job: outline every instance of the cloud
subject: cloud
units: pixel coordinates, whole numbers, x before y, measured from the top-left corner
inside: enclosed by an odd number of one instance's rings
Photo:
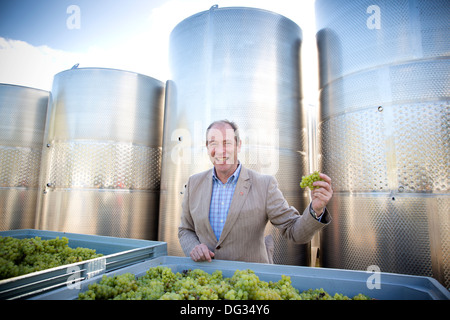
[[[76,63],[80,64],[80,68],[90,67],[118,69],[140,73],[150,76],[162,81],[167,80],[168,68],[164,51],[159,52],[157,45],[149,45],[145,33],[131,38],[123,43],[118,43],[109,47],[91,47],[84,52],[72,52],[54,49],[47,46],[34,46],[24,41],[19,40],[7,39],[0,37],[0,83],[20,85],[50,91],[52,86],[54,75],[62,71],[69,69]]]
[[[71,53],[53,49],[47,46],[34,46],[24,41],[8,39],[0,37],[0,82],[3,83],[13,84],[32,87],[37,89],[50,90],[54,75],[59,72],[72,67],[79,60],[80,55],[76,53]]]

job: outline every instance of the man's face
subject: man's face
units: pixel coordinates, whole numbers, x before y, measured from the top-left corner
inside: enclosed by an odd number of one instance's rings
[[[216,172],[226,173],[232,170],[231,174],[234,170],[238,162],[237,159],[237,155],[240,151],[242,141],[236,142],[234,131],[232,127],[228,124],[219,123],[215,125],[208,131],[207,140],[207,148],[210,159],[216,169]]]

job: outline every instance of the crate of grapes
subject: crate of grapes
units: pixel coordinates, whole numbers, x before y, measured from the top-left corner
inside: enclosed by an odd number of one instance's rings
[[[72,233],[27,229],[0,231],[0,299],[23,299],[62,287],[69,287],[83,280],[153,258],[167,255],[167,246],[165,242]]]
[[[420,300],[450,300],[450,292],[433,278],[428,277],[397,274],[322,268],[238,262],[234,261],[212,260],[212,262],[194,262],[188,257],[161,256],[156,258],[82,281],[76,288],[62,288],[31,298],[37,300],[113,299],[222,299],[226,300],[241,299],[245,300],[260,299],[268,300],[273,299],[337,299]]]

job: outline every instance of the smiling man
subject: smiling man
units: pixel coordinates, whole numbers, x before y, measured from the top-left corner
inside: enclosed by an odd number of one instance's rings
[[[238,154],[242,148],[237,125],[227,120],[222,120],[211,123],[206,132],[206,145],[210,159],[215,168],[194,175],[189,178],[183,199],[181,221],[178,232],[180,243],[184,253],[195,261],[209,261],[213,258],[228,260],[268,263],[272,261],[265,243],[264,232],[268,220],[276,227],[282,230],[282,235],[296,243],[308,243],[315,233],[320,230],[332,220],[326,208],[327,204],[332,196],[331,179],[321,172],[320,177],[325,181],[317,181],[313,184],[320,187],[312,191],[312,200],[301,216],[294,207],[288,205],[281,192],[274,177],[260,174],[243,166],[238,160]]]
[[[207,130],[206,143],[210,159],[213,164],[215,169],[214,173],[221,182],[226,183],[229,177],[234,174],[239,165],[237,156],[241,149],[241,141],[239,137],[239,131],[235,123],[222,121],[223,122],[215,122],[209,126]]]

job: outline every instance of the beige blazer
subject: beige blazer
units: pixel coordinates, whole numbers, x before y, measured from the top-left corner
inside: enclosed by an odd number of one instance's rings
[[[209,220],[209,212],[212,190],[212,169],[191,176],[188,181],[183,199],[181,221],[178,232],[180,244],[187,257],[193,248],[200,243],[206,244],[210,250],[216,253],[214,259],[269,263],[266,247],[264,241],[264,231],[268,221],[281,230],[283,235],[296,243],[308,243],[315,233],[331,221],[331,217],[326,209],[320,222],[313,217],[307,207],[301,216],[294,207],[289,206],[278,187],[276,179],[272,176],[260,174],[252,170],[242,167],[224,227],[220,239],[216,239]]]

